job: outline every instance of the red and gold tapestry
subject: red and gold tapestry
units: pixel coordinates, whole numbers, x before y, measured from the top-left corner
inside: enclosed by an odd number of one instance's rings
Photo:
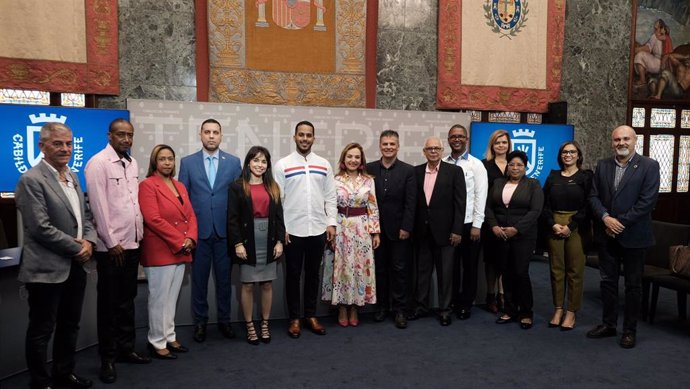
[[[536,112],[547,112],[548,103],[559,100],[562,64],[565,12],[565,0],[528,1],[524,0],[439,0],[438,71],[437,108],[448,109],[467,109]]]
[[[110,95],[119,95],[118,28],[118,0],[0,0],[0,87],[9,88]]]
[[[207,0],[208,68],[208,99],[217,102],[239,102],[265,104],[367,107],[367,76],[375,62],[375,45],[373,52],[366,37],[376,37],[376,24],[371,29],[370,8],[378,6],[372,2],[358,0]],[[201,90],[205,89],[202,70],[197,74]],[[370,90],[375,90],[375,66],[372,86]],[[197,60],[198,65],[204,66],[203,61]],[[202,49],[197,55],[205,55]]]

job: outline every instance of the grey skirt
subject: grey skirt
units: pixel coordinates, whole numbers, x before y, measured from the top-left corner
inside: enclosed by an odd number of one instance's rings
[[[267,259],[269,255],[273,256],[273,247],[267,248],[266,243],[268,240],[268,218],[254,218],[254,239],[256,250],[256,265],[244,264],[240,265],[240,282],[247,283],[271,281],[277,279],[277,265],[275,261],[267,265]]]

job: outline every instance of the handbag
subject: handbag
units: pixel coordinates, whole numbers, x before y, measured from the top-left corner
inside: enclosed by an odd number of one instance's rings
[[[683,245],[677,245],[669,247],[669,263],[671,272],[675,275],[680,276],[686,278],[690,278],[690,247]]]

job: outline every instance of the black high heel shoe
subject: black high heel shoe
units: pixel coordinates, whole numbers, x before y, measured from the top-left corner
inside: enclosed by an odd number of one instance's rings
[[[267,344],[270,343],[271,339],[271,335],[269,329],[269,324],[267,319],[262,319],[260,324],[261,336],[260,338],[262,342]]]
[[[176,340],[177,345],[173,344],[175,343],[168,342],[166,345],[169,350],[175,353],[186,353],[190,350],[189,349],[178,342]]]
[[[148,343],[147,345],[151,355],[153,358],[165,360],[172,360],[177,359],[177,355],[174,354],[167,349],[160,349],[160,350],[156,348],[152,344]],[[164,350],[168,351],[167,353],[163,354],[159,353]]]
[[[258,338],[256,330],[252,321],[249,321],[245,323],[247,331],[247,333],[246,338],[248,343],[252,345],[258,345],[259,343],[259,338]]]
[[[550,328],[555,328],[560,326],[562,321],[563,321],[563,308],[561,307],[556,307],[553,315],[551,320],[548,324],[549,329]],[[556,323],[553,322],[556,321]]]

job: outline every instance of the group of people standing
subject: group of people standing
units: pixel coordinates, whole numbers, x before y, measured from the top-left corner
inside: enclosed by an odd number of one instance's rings
[[[359,308],[369,303],[376,306],[374,321],[384,321],[391,312],[398,329],[431,312],[430,292],[434,267],[437,275],[439,321],[442,326],[451,325],[453,309],[460,320],[470,319],[477,292],[478,260],[483,246],[488,291],[487,306],[501,324],[517,321],[524,330],[533,327],[532,294],[528,263],[535,250],[540,220],[548,229],[554,312],[548,326],[572,330],[581,301],[585,258],[579,233],[593,220],[600,247],[603,323],[587,333],[590,338],[616,336],[618,273],[623,262],[627,297],[621,347],[634,347],[645,248],[652,246],[651,217],[659,186],[659,165],[654,161],[635,153],[635,130],[623,125],[612,132],[613,158],[600,161],[595,174],[582,169],[583,151],[574,140],[559,147],[559,170],[550,173],[543,190],[537,180],[525,176],[529,160],[523,151],[511,151],[510,135],[502,129],[491,135],[484,161],[468,153],[469,131],[456,124],[448,132],[449,155],[443,159],[443,146],[439,137],[427,137],[422,151],[427,162],[414,167],[398,159],[399,135],[393,130],[382,131],[379,140],[381,159],[367,163],[362,146],[353,142],[344,147],[335,172],[330,163],[312,151],[316,128],[308,121],[299,122],[294,130],[295,151],[273,164],[267,148],[252,146],[241,165],[238,158],[221,150],[221,124],[212,118],[201,123],[202,150],[181,159],[178,181],[174,148],[157,144],[151,152],[146,178],[140,182],[137,161],[129,155],[135,130],[129,121],[117,118],[109,126],[107,146],[86,164],[88,207],[75,175],[67,167],[72,151],[72,132],[65,124],[47,123],[41,130],[39,146],[44,154],[43,161],[21,177],[15,194],[25,229],[25,244],[19,279],[27,284],[30,311],[25,353],[33,387],[64,386],[89,388],[93,382],[74,373],[74,355],[86,279],[84,265],[94,254],[99,275],[97,316],[101,382],[116,382],[115,362],[149,363],[152,359],[134,350],[134,299],[137,293],[137,268],[143,265],[148,283],[148,343],[151,357],[170,360],[189,350],[176,338],[174,316],[186,265],[191,262],[194,341],[205,342],[209,316],[207,294],[211,268],[215,276],[218,329],[227,339],[236,336],[230,324],[230,276],[233,262],[240,265],[241,303],[248,344],[270,343],[269,322],[278,261],[284,258],[290,338],[300,338],[302,326],[321,336],[327,332],[315,315],[319,296],[337,308],[337,322],[341,327],[359,326]],[[254,284],[260,288],[260,323],[255,327],[253,308]],[[52,375],[47,370],[47,343],[55,331]]]

